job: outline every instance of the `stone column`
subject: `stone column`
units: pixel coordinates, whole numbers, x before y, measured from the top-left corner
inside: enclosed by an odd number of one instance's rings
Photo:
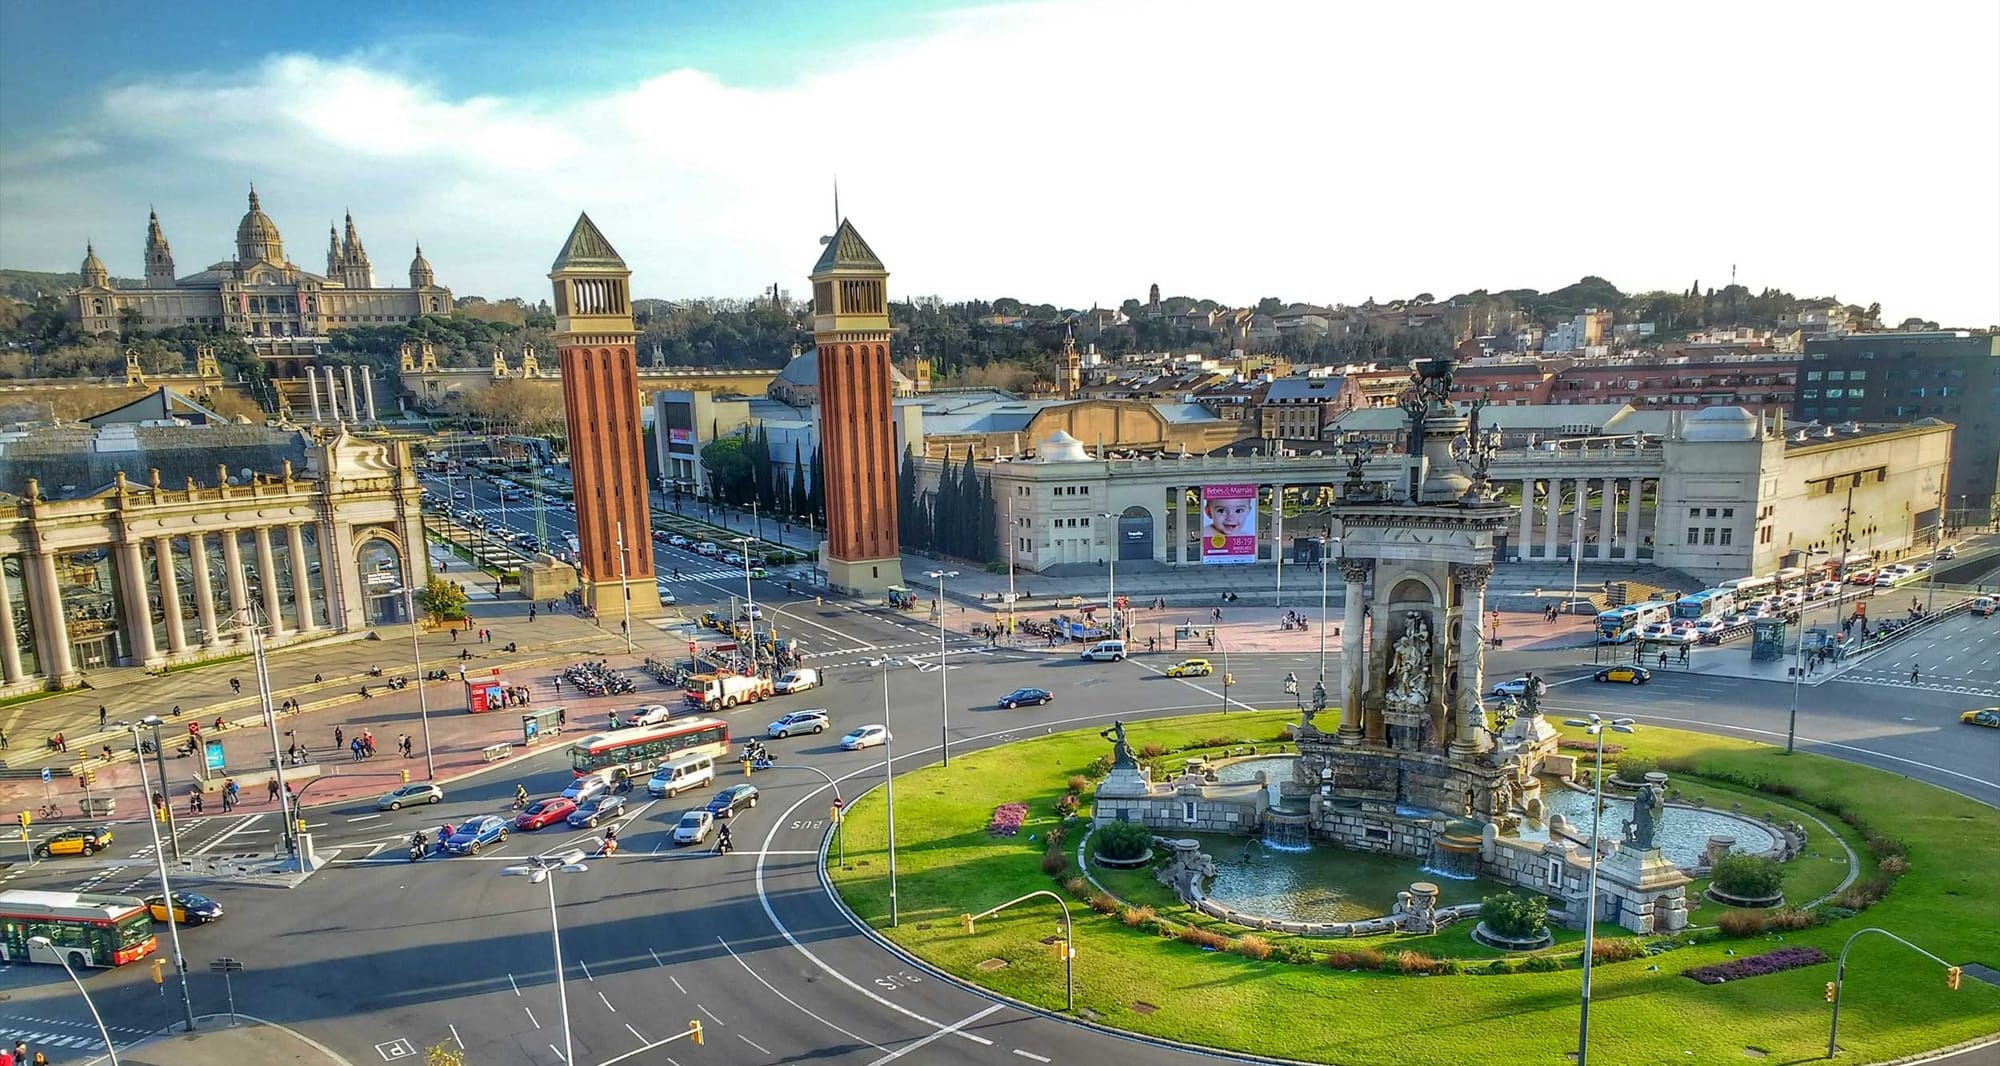
[[[319,394],[319,388],[316,368],[306,367],[305,378],[308,386],[313,422],[322,421],[322,411]]]
[[[1548,483],[1548,497],[1546,507],[1545,558],[1552,561],[1558,557],[1558,522],[1560,509],[1562,478],[1549,478]]]
[[[206,535],[192,532],[188,537],[191,566],[191,578],[195,584],[197,619],[200,632],[200,643],[204,646],[213,646],[219,642],[219,636],[217,632],[212,582],[206,551]]]
[[[299,615],[299,627],[302,632],[312,632],[321,628],[317,620],[310,583],[310,561],[305,550],[301,524],[291,524],[286,527],[288,550],[297,610]]]
[[[1367,661],[1361,687],[1363,696],[1362,721],[1365,739],[1372,744],[1382,744],[1386,742],[1385,724],[1380,714],[1370,718],[1367,713],[1367,701],[1381,702],[1386,694],[1392,645],[1388,637],[1388,611],[1367,613],[1370,623],[1368,637],[1369,643],[1365,656]]]
[[[30,601],[30,611],[41,645],[41,660],[44,676],[62,688],[73,684],[77,678],[53,551],[41,550],[28,557],[32,565],[24,568],[24,581]]]
[[[1493,568],[1490,564],[1456,566],[1461,611],[1458,628],[1459,660],[1458,705],[1456,709],[1456,728],[1450,746],[1450,754],[1455,758],[1470,758],[1485,748],[1489,742],[1478,727],[1483,724],[1482,683],[1485,645],[1482,624],[1485,609],[1484,591]]]
[[[179,597],[178,578],[174,563],[172,536],[161,536],[153,541],[169,653],[177,655],[187,650],[187,641]]]
[[[269,526],[259,526],[254,529],[255,545],[267,635],[275,635],[286,629],[279,598],[275,570],[275,560]]]
[[[1522,489],[1520,515],[1520,531],[1517,539],[1519,556],[1523,563],[1532,557],[1534,522],[1533,515],[1536,478],[1524,478],[1522,482]]]
[[[1613,543],[1615,539],[1617,498],[1617,479],[1609,478],[1601,478],[1602,498],[1600,504],[1599,529],[1597,559],[1602,560],[1609,560],[1612,556]]]
[[[1630,497],[1628,503],[1628,521],[1626,559],[1637,560],[1642,542],[1640,526],[1641,516],[1641,501],[1644,479],[1636,477],[1631,479]]]
[[[1367,662],[1363,649],[1365,593],[1364,586],[1370,563],[1359,561],[1341,561],[1340,566],[1345,583],[1343,617],[1341,636],[1342,698],[1339,738],[1342,743],[1358,745],[1363,735],[1362,700],[1366,685]]]
[[[357,392],[353,370],[353,366],[350,364],[342,367],[349,420],[358,424],[361,420]]]
[[[337,388],[335,371],[333,367],[329,366],[324,368],[325,374],[327,395],[331,416],[337,423],[342,422],[340,401]]]
[[[364,405],[368,421],[372,423],[378,421],[375,401],[372,389],[372,368],[364,367],[362,371],[362,385]]]
[[[126,612],[128,635],[132,652],[131,658],[142,665],[153,665],[160,657],[151,627],[149,594],[146,587],[141,547],[138,541],[126,541],[117,546],[118,565],[125,590],[124,605]]]
[[[1182,542],[1184,524],[1180,509],[1185,500],[1181,488],[1169,485],[1166,490],[1168,498],[1172,503],[1166,514],[1167,535],[1169,544],[1167,555],[1168,565],[1179,565],[1184,562],[1185,547]]]
[[[239,627],[247,627],[256,623],[250,604],[241,554],[240,531],[232,529],[222,532],[223,560],[229,592],[231,618]],[[249,637],[247,629],[240,628],[236,630],[236,640],[247,643]]]
[[[4,574],[4,567],[0,565],[0,675],[9,686],[23,681],[23,668],[19,652],[18,637],[12,610],[11,596]],[[23,566],[24,576],[27,569]]]

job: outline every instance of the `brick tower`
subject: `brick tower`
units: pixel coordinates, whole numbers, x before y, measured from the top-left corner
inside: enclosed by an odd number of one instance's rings
[[[851,593],[872,594],[901,583],[889,346],[891,333],[886,304],[887,270],[850,223],[843,219],[812,271],[814,322],[827,537],[822,555],[829,585]]]
[[[623,617],[627,599],[633,618],[658,615],[659,597],[655,585],[634,350],[637,333],[630,301],[629,269],[587,215],[580,216],[551,270],[556,318],[555,339],[561,371],[574,492],[579,574],[586,603],[597,608],[605,625]],[[625,589],[620,590],[622,534]]]

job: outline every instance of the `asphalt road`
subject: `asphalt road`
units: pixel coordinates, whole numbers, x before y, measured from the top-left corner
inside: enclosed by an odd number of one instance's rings
[[[833,776],[848,797],[882,780],[884,751],[840,752],[837,732],[885,719],[896,733],[898,771],[934,761],[941,734],[935,630],[907,615],[782,595],[782,582],[764,582],[757,595],[829,670],[825,689],[725,713],[738,738],[793,707],[827,706],[836,731],[769,743],[782,767],[755,775],[762,801],[734,821],[738,852],[724,857],[670,842],[673,821],[707,794],[657,803],[635,793],[617,856],[553,877],[575,1062],[601,1064],[703,1020],[708,1047],[672,1044],[623,1059],[637,1064],[818,1062],[880,1066],[895,1060],[981,1064],[1215,1061],[1215,1056],[1158,1049],[1007,1006],[913,968],[857,931],[827,897],[816,866],[832,792],[806,765]],[[309,813],[320,848],[341,850],[333,866],[291,891],[224,885],[197,886],[228,908],[221,923],[182,931],[197,1014],[225,1009],[223,985],[206,963],[230,955],[246,967],[233,986],[238,1009],[294,1025],[357,1063],[404,1061],[433,1043],[462,1044],[475,1064],[563,1062],[563,1008],[554,983],[549,887],[500,873],[526,856],[594,843],[596,835],[553,829],[518,834],[480,855],[408,862],[400,845],[414,829],[506,810],[518,780],[538,795],[556,792],[570,778],[559,750],[451,787],[442,805],[387,814],[358,803]],[[947,653],[953,750],[1003,743],[1026,733],[1222,707],[1219,678],[1164,679],[1170,655],[1088,665],[1067,654],[984,649],[953,640]],[[1801,688],[1799,746],[1884,768],[2000,805],[2000,733],[1957,725],[1965,694],[1917,687],[1888,701],[1879,684],[1858,676]],[[1647,722],[1783,741],[1792,695],[1791,685],[1662,671],[1645,687],[1593,684],[1570,653],[1493,652],[1489,680],[1534,668],[1557,685],[1548,702],[1554,713],[1621,712]],[[0,1037],[39,1034],[80,1041],[90,1025],[60,969],[23,965],[0,970]],[[152,846],[127,830],[108,855],[8,867],[4,885],[146,892]],[[121,1038],[179,1016],[177,988],[155,988],[142,968],[87,976],[95,1001]],[[1282,678],[1296,672],[1309,692],[1317,655],[1234,656],[1233,704],[1270,707],[1290,702]],[[182,851],[220,851],[276,833],[271,815],[250,809],[243,817],[184,828]],[[712,561],[656,545],[663,572],[681,564],[684,607],[741,594]],[[1920,653],[1984,679],[1980,628],[1941,630]],[[1049,707],[999,711],[991,699],[1021,684],[1050,688],[1058,697]],[[888,655],[888,714],[876,659]],[[644,683],[635,704],[662,694]]]

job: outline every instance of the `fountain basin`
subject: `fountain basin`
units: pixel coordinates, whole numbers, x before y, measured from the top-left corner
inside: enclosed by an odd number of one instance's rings
[[[1711,836],[1732,838],[1737,851],[1753,854],[1769,854],[1779,851],[1779,837],[1770,829],[1750,819],[1720,811],[1670,804],[1659,824],[1657,842],[1666,858],[1684,869],[1697,869],[1710,864],[1704,858]],[[1587,838],[1592,824],[1591,794],[1564,788],[1544,788],[1544,822],[1523,822],[1515,837],[1526,842],[1551,840],[1548,821],[1560,815],[1578,840]],[[1606,795],[1599,831],[1607,841],[1620,839],[1622,825],[1633,815],[1631,801]]]
[[[1303,852],[1273,851],[1257,840],[1206,834],[1200,838],[1201,849],[1216,858],[1217,873],[1204,888],[1208,899],[1231,911],[1287,922],[1319,923],[1360,921],[1389,915],[1400,891],[1406,891],[1413,880],[1431,880],[1439,886],[1439,905],[1476,904],[1484,896],[1500,891],[1506,886],[1484,878],[1439,881],[1408,859],[1317,845]]]
[[[1546,926],[1536,936],[1525,938],[1510,937],[1492,932],[1482,921],[1476,925],[1471,934],[1475,941],[1485,946],[1509,952],[1525,952],[1547,948],[1553,944],[1553,934]]]

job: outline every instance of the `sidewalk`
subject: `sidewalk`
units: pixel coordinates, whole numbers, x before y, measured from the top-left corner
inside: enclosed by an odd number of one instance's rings
[[[290,1028],[239,1014],[232,1028],[229,1014],[201,1016],[196,1032],[186,1034],[177,1027],[147,1039],[144,1043],[119,1050],[119,1061],[127,1066],[215,1066],[232,1063],[266,1066],[355,1066],[351,1061]],[[415,1048],[411,1061],[422,1061],[414,1057],[423,1051]]]

